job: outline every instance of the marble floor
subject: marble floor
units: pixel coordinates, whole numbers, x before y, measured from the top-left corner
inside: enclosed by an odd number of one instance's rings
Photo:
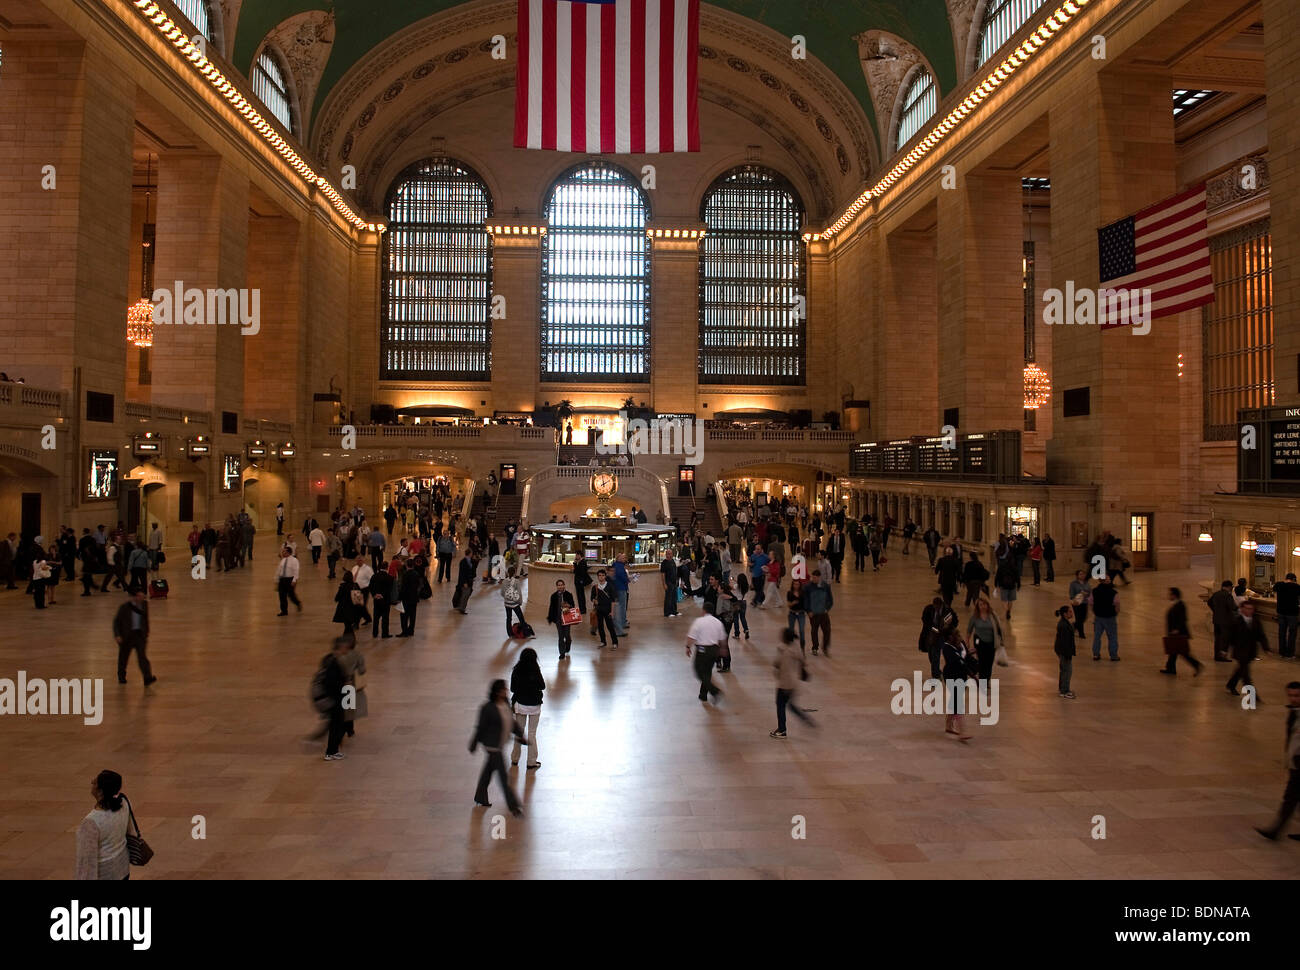
[[[311,673],[338,628],[330,623],[335,585],[307,561],[300,586],[305,612],[277,618],[269,540],[260,537],[261,556],[246,570],[191,581],[173,556],[170,600],[152,603],[150,655],[161,681],[146,692],[133,666],[127,687],[117,685],[110,622],[120,594],[78,598],[79,586],[60,585],[57,605],[39,614],[21,591],[0,593],[0,676],[104,678],[104,722],[90,727],[74,716],[0,717],[0,876],[26,879],[69,878],[74,866],[74,828],[90,807],[87,783],[104,766],[121,772],[156,858],[132,878],[1065,878],[1297,878],[1300,844],[1264,842],[1252,829],[1274,813],[1282,790],[1283,684],[1300,676],[1300,665],[1268,658],[1255,665],[1263,705],[1248,712],[1222,689],[1229,665],[1209,663],[1203,677],[1158,675],[1165,587],[1175,582],[1187,590],[1199,657],[1209,656],[1207,610],[1190,593],[1205,571],[1141,574],[1121,595],[1121,663],[1077,659],[1073,702],[1057,697],[1052,612],[1064,599],[1064,584],[1024,589],[1011,625],[1014,666],[1000,669],[1000,718],[994,726],[969,722],[969,744],[946,737],[942,717],[892,714],[890,682],[926,668],[915,646],[920,613],[934,590],[923,556],[893,554],[881,573],[848,574],[835,591],[833,659],[809,657],[813,675],[801,696],[821,723],[815,731],[792,718],[788,741],[768,739],[775,722],[770,662],[784,612],[749,609],[752,640],[739,644],[721,705],[702,705],[683,646],[688,620],[638,614],[620,650],[599,652],[582,627],[570,662],[559,664],[540,589],[526,607],[548,685],[540,733],[541,770],[511,772],[527,809],[523,820],[510,818],[494,782],[491,810],[476,809],[471,799],[482,756],[466,752],[476,712],[491,678],[506,677],[523,643],[504,641],[501,599],[493,589],[476,590],[468,616],[450,612],[445,586],[422,609],[415,639],[361,640],[369,668],[369,712],[340,762],[323,762],[323,744],[302,741],[316,725],[306,697]],[[1094,839],[1095,816],[1105,816],[1105,839]],[[202,815],[206,838],[193,837]]]

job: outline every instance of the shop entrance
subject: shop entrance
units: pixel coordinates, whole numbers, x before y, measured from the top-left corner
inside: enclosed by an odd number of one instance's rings
[[[1153,516],[1148,513],[1138,513],[1130,515],[1130,532],[1128,544],[1132,566],[1136,569],[1143,568],[1151,568],[1151,553],[1150,546],[1152,522]]]

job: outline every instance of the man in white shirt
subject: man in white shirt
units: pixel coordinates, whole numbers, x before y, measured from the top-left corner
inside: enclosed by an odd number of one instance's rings
[[[694,653],[693,665],[700,682],[699,701],[706,702],[711,695],[716,700],[722,693],[712,682],[711,675],[717,660],[719,645],[726,642],[727,633],[722,624],[716,617],[714,604],[706,601],[698,618],[692,622],[687,634],[686,653],[689,658]]]
[[[316,565],[319,561],[324,543],[325,537],[323,530],[317,525],[311,532],[309,538],[313,565]]]
[[[302,612],[302,605],[297,596],[295,588],[299,574],[300,564],[289,548],[282,548],[282,556],[277,568],[276,574],[280,608],[279,616],[286,616],[288,601],[292,600],[298,611]]]
[[[148,538],[148,548],[151,570],[156,572],[158,568],[158,559],[163,543],[163,535],[157,523],[153,523],[152,530]]]
[[[358,587],[363,593],[364,601],[362,608],[364,612],[363,624],[370,624],[373,619],[368,609],[370,593],[370,583],[375,571],[370,564],[359,555],[352,575]]]

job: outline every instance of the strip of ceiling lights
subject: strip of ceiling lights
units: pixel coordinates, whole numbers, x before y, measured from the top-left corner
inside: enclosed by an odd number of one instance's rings
[[[181,27],[176,24],[154,0],[124,0],[133,6],[155,29],[163,39],[171,44],[284,160],[305,182],[318,188],[343,218],[359,231],[384,232],[385,224],[368,222],[356,214],[326,177],[315,172],[226,76],[211,62]]]
[[[1002,60],[1001,64],[994,70],[954,108],[879,181],[860,195],[833,224],[821,232],[804,234],[805,241],[829,240],[844,230],[865,208],[872,198],[879,198],[935,147],[1056,34],[1070,23],[1092,0],[1065,0],[1040,26]]]

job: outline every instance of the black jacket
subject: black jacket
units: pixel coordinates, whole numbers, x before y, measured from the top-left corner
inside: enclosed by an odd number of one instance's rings
[[[391,603],[394,598],[394,592],[395,580],[385,571],[381,570],[374,573],[371,579],[369,589],[373,599],[380,599],[385,603]]]
[[[512,694],[512,703],[524,705],[540,705],[543,701],[543,693],[546,687],[544,679],[541,675],[539,670],[525,670],[520,665],[516,665],[511,674],[510,686]]]
[[[490,699],[481,706],[479,713],[475,733],[469,745],[470,752],[474,752],[480,743],[489,748],[498,748],[500,743],[501,720],[495,704]],[[511,717],[510,722],[511,731],[522,743],[526,744],[526,737],[516,721]]]
[[[1186,605],[1179,599],[1168,610],[1166,616],[1166,623],[1167,635],[1191,637],[1188,625]]]
[[[1058,657],[1074,657],[1076,653],[1075,628],[1067,617],[1061,616],[1058,621],[1054,647],[1054,651]]]
[[[422,584],[422,576],[419,570],[409,566],[400,574],[398,596],[408,608],[413,604],[418,602]]]
[[[1248,626],[1243,616],[1238,615],[1232,622],[1229,633],[1233,658],[1239,662],[1249,662],[1257,656],[1257,645],[1266,652],[1270,652],[1267,636],[1259,617],[1254,617]]]
[[[593,605],[597,614],[603,616],[609,616],[612,611],[612,600],[610,592],[612,584],[607,583],[605,588],[601,589],[598,585],[592,587],[591,597]]]
[[[988,570],[979,562],[975,560],[969,560],[963,568],[962,579],[963,583],[985,583],[989,577]]]
[[[937,563],[935,569],[938,576],[940,586],[946,589],[955,590],[961,569],[960,561],[952,556],[943,556]]]
[[[460,561],[458,572],[458,577],[457,582],[458,586],[472,586],[474,580],[475,570],[472,560],[467,556]]]
[[[582,588],[591,585],[592,581],[590,576],[588,566],[585,557],[575,558],[573,573],[575,586]]]
[[[136,606],[133,601],[128,600],[119,607],[113,621],[113,633],[115,637],[125,640],[132,632],[132,613],[137,611]],[[148,608],[147,604],[137,610],[143,615],[142,627],[140,633],[147,638],[149,631]]]
[[[560,625],[562,610],[568,607],[574,607],[575,603],[572,595],[568,590],[558,591],[551,594],[549,609],[545,620],[551,624]]]

